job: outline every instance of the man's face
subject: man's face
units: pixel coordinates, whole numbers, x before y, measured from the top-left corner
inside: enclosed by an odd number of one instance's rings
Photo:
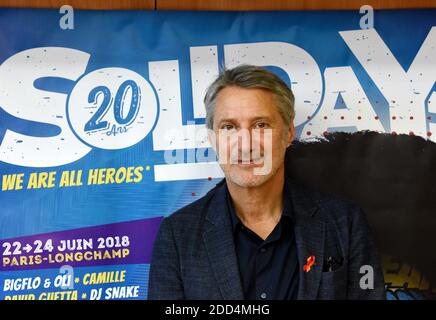
[[[233,86],[222,89],[217,96],[213,126],[214,135],[210,136],[212,144],[218,154],[220,165],[225,174],[226,179],[242,187],[253,187],[260,186],[274,176],[283,165],[286,148],[291,144],[294,136],[294,127],[292,123],[289,127],[286,126],[278,110],[272,93],[266,90],[258,89],[247,89]]]

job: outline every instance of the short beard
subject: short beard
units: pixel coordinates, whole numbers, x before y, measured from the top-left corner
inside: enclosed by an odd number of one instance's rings
[[[258,175],[252,174],[250,178],[248,179],[245,178],[244,175],[237,174],[232,170],[227,171],[223,164],[222,169],[225,174],[226,180],[230,180],[233,183],[243,188],[249,188],[258,187],[262,185],[268,181],[277,174],[277,173],[284,161],[286,151],[287,147],[287,143],[284,139],[282,147],[284,151],[283,152],[281,159],[275,159],[278,161],[273,161],[271,169],[269,173],[262,175]]]
[[[268,181],[269,179],[275,175],[280,167],[280,163],[276,168],[272,168],[269,174],[263,175],[253,175],[248,179],[244,178],[244,176],[239,174],[234,174],[231,169],[227,175],[226,173],[226,179],[239,186],[245,188],[249,188],[258,187],[262,185]]]

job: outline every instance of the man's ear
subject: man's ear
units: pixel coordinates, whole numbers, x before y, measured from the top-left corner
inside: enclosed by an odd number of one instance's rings
[[[287,135],[287,147],[289,147],[294,139],[295,135],[295,128],[292,120],[291,123],[290,123]]]
[[[217,151],[217,144],[216,146],[217,140],[216,134],[213,130],[208,128],[207,130],[208,134],[208,139],[211,145],[215,152]]]

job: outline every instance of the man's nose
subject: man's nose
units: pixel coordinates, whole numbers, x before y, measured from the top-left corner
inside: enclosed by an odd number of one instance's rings
[[[252,143],[251,130],[243,128],[239,130],[238,135],[238,149],[242,152],[250,152],[252,148]]]

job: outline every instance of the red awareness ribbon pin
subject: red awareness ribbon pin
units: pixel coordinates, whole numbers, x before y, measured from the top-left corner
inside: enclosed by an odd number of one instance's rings
[[[314,264],[315,266],[315,256],[312,255],[307,258],[307,263],[303,266],[303,270],[306,272],[309,272],[311,269]]]

